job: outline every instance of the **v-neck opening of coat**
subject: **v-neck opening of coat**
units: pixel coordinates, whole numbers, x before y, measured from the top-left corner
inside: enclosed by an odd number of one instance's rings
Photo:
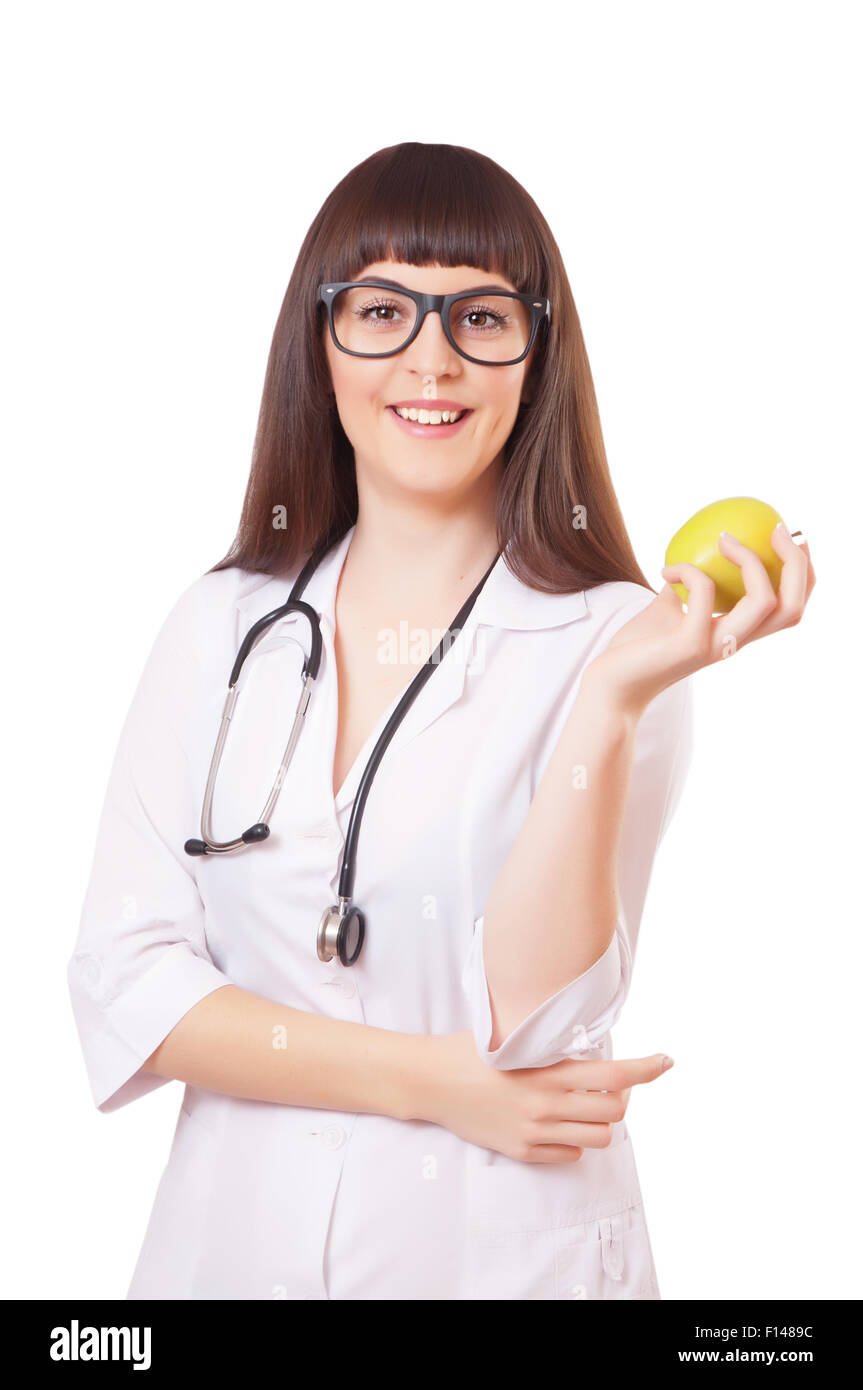
[[[364,769],[374,747],[386,724],[417,674],[416,671],[381,715],[367,737],[348,770],[338,791],[333,797],[334,810],[338,812],[350,805],[362,774],[360,768]],[[332,765],[330,769],[330,788],[332,788],[339,729],[340,705],[338,690],[338,674],[333,646],[333,682],[335,711],[334,732],[332,746]]]
[[[350,545],[348,545],[341,559],[333,590],[332,613],[325,616],[324,623],[329,638],[328,653],[332,660],[334,717],[332,725],[331,758],[328,773],[328,791],[332,798],[332,808],[336,816],[350,806],[370,755],[387,722],[422,668],[417,668],[377,721],[351,765],[337,792],[333,792],[336,751],[339,733],[340,708],[338,671],[335,650],[336,610],[340,582]],[[478,605],[486,591],[485,585],[477,601],[440,664],[453,663],[455,646],[471,641],[481,610]],[[411,703],[388,746],[388,751],[399,737],[407,720],[422,696],[425,688],[435,680],[436,671]],[[457,659],[464,660],[460,651]]]

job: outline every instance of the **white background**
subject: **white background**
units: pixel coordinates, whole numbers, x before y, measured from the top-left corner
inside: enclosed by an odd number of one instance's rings
[[[0,1012],[4,1061],[4,1295],[15,1298],[124,1296],[171,1139],[180,1083],[105,1117],[92,1106],[65,984],[111,760],[126,710],[156,632],[181,591],[226,552],[240,514],[271,332],[299,246],[323,199],[348,170],[377,149],[406,139],[468,145],[503,163],[540,205],[562,250],[586,337],[613,477],[640,563],[656,588],[668,538],[698,506],[740,492],[767,500],[809,540],[819,582],[803,622],[696,676],[696,751],[688,787],[657,861],[640,937],[632,995],[614,1035],[616,1057],[669,1051],[676,1068],[632,1097],[628,1113],[663,1298],[860,1298],[860,649],[861,287],[859,5],[835,3],[465,4],[452,11],[379,3],[372,9],[244,3],[78,4],[7,7],[0,42],[3,157],[2,351],[4,492],[4,963]]]

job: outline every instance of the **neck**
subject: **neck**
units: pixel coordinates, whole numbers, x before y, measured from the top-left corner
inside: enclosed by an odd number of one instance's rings
[[[393,499],[360,498],[356,526],[345,560],[339,588],[364,597],[363,602],[418,606],[426,602],[463,600],[479,582],[498,552],[495,527],[495,499],[493,494],[470,506],[445,513],[431,507],[393,503]]]

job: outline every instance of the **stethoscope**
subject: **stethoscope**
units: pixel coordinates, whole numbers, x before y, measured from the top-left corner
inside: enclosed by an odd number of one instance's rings
[[[244,638],[230,674],[228,691],[205,789],[201,821],[201,839],[189,839],[184,844],[185,853],[195,856],[232,852],[264,841],[270,834],[269,822],[301,731],[319,669],[322,650],[322,637],[318,613],[300,598],[310,578],[333,542],[328,542],[313,555],[301,571],[286,602],[254,623]],[[219,843],[213,838],[211,818],[215,781],[239,693],[237,683],[247,656],[260,637],[275,621],[296,610],[310,622],[311,644],[302,669],[302,687],[291,731],[277,775],[259,820],[235,839]],[[339,902],[324,911],[317,933],[317,956],[326,963],[336,955],[345,967],[357,961],[365,935],[365,915],[352,901],[359,833],[364,807],[376,772],[388,744],[419,693],[458,634],[499,557],[497,556],[452,622],[440,642],[402,696],[375,745],[359,783],[349,823],[338,887]]]

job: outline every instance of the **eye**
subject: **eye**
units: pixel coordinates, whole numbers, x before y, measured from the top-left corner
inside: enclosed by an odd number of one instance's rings
[[[484,333],[503,330],[509,327],[512,321],[509,315],[487,305],[477,304],[460,310],[460,316],[462,320],[472,318],[483,318],[487,320],[485,324],[471,323],[466,326],[473,331]]]
[[[384,314],[398,315],[400,306],[392,300],[378,299],[354,308],[352,312],[361,323],[378,323],[385,324],[395,322],[394,317],[386,318]]]

